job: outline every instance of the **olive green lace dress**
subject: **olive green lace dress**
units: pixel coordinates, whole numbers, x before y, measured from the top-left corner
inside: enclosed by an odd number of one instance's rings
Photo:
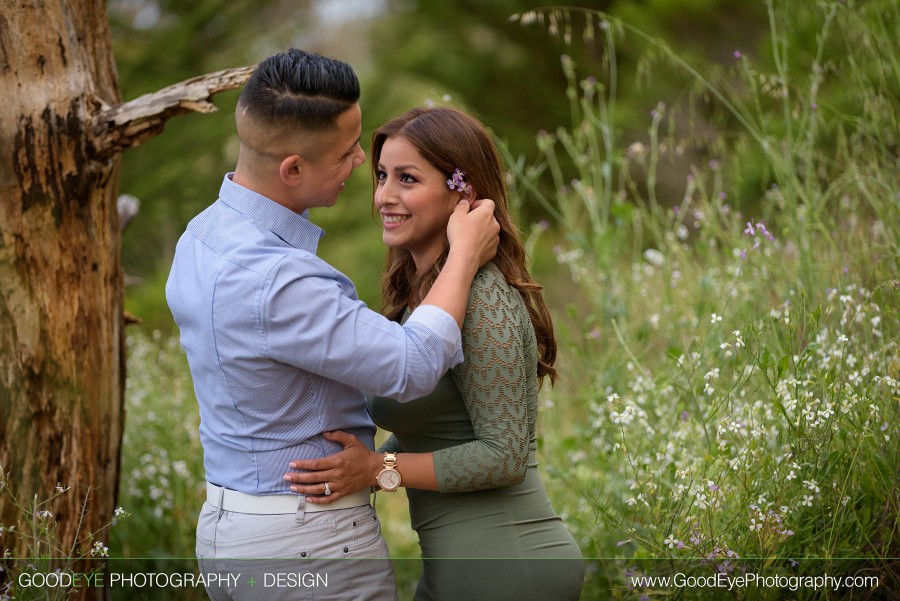
[[[415,600],[548,600],[578,599],[584,575],[584,565],[579,548],[551,506],[536,463],[537,371],[538,358],[536,339],[527,309],[519,293],[507,283],[498,267],[490,263],[479,271],[473,284],[463,330],[464,363],[447,373],[429,396],[403,404],[381,396],[369,399],[370,412],[377,425],[394,433],[382,450],[405,452],[433,452],[435,472],[440,492],[407,489],[412,525],[418,534],[425,566],[415,594]]]

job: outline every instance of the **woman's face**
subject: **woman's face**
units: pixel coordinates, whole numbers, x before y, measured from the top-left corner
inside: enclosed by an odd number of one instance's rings
[[[422,157],[416,148],[403,137],[391,137],[384,142],[376,171],[377,181],[373,199],[383,221],[383,242],[389,247],[409,250],[420,272],[431,266],[439,256],[444,243],[449,218],[460,197],[459,193],[449,189],[446,182],[447,177]]]

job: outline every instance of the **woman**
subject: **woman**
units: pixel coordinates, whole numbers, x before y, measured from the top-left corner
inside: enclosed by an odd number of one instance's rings
[[[344,453],[317,462],[292,462],[294,469],[323,469],[317,476],[290,474],[285,479],[319,484],[293,485],[292,490],[309,495],[349,493],[377,480],[387,490],[406,485],[412,524],[419,536],[424,566],[415,599],[578,599],[585,570],[578,547],[551,506],[536,466],[537,392],[545,376],[554,382],[556,346],[551,320],[540,290],[528,273],[523,245],[509,214],[503,167],[490,135],[476,119],[451,108],[414,109],[379,128],[373,136],[371,157],[376,183],[374,201],[383,223],[383,240],[389,249],[383,288],[386,314],[401,322],[424,297],[448,256],[446,229],[451,212],[460,199],[492,198],[501,231],[497,256],[479,271],[473,284],[462,332],[465,361],[447,374],[429,396],[405,403],[381,397],[370,398],[370,412],[376,424],[394,433],[379,453],[373,453],[342,432],[327,436],[346,445]]]

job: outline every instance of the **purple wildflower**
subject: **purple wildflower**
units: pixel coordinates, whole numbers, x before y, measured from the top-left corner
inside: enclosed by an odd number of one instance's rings
[[[754,223],[752,219],[746,223],[746,227],[743,231],[743,233],[754,238],[756,234],[760,234],[770,241],[774,241],[775,239],[771,232],[766,227],[763,222]],[[754,248],[758,248],[759,240],[757,239]]]
[[[465,178],[466,173],[457,168],[452,175],[451,178],[447,180],[448,187],[452,190],[457,190],[461,193],[467,193],[471,190],[471,186],[467,185],[464,178]]]
[[[733,54],[733,55],[735,59],[739,59],[743,56],[742,55],[741,51],[737,50],[735,50]]]
[[[765,225],[761,222],[756,224],[757,231],[761,233],[770,241],[774,241],[774,236],[767,230]]]

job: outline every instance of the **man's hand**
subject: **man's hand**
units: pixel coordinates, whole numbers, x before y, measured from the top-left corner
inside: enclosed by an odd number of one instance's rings
[[[341,431],[334,432],[325,432],[321,435],[328,440],[340,443],[345,449],[333,455],[318,459],[290,461],[290,467],[295,470],[302,470],[302,473],[289,472],[284,475],[284,480],[292,482],[291,491],[305,495],[308,503],[325,504],[375,485],[375,478],[382,464],[383,455],[372,451],[355,436]],[[325,496],[327,482],[330,494]]]
[[[494,215],[495,203],[490,199],[481,199],[470,202],[463,199],[456,206],[447,226],[447,234],[452,253],[461,251],[469,254],[478,267],[482,266],[495,256],[499,243],[499,235],[500,227]]]

